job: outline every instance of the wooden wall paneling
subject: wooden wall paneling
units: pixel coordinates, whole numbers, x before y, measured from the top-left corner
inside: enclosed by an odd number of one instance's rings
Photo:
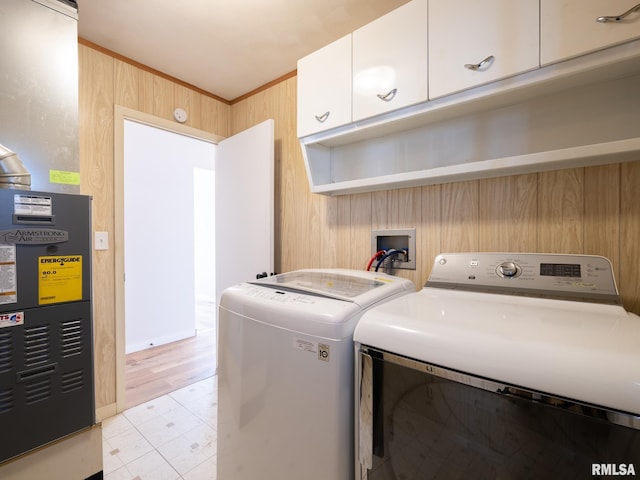
[[[603,255],[611,260],[618,284],[620,279],[619,274],[620,236],[620,164],[614,164],[585,168],[584,181],[584,254]]]
[[[247,118],[252,121],[244,128],[247,128],[254,124],[258,123],[260,120],[264,118],[263,113],[264,99],[268,92],[261,92],[256,95],[248,105]]]
[[[132,65],[114,58],[114,103],[119,105],[138,110],[140,86],[140,80],[139,69]]]
[[[400,229],[415,228],[417,236],[419,223],[421,220],[421,213],[422,199],[420,186],[412,188],[408,188],[392,190],[388,192],[387,201],[387,229]],[[393,274],[409,279],[415,283],[419,283],[419,271],[416,267],[416,270],[410,270],[398,269]],[[417,252],[410,253],[415,256]],[[416,240],[416,249],[417,247],[417,238]]]
[[[388,200],[391,191],[377,191],[372,193],[371,223],[370,227],[371,231],[375,230],[388,229],[389,227],[388,220],[389,222]],[[376,264],[374,263],[374,268]]]
[[[273,175],[276,180],[275,191],[277,210],[276,216],[277,222],[278,240],[276,244],[276,267],[280,272],[289,271],[300,267],[303,262],[299,253],[299,247],[298,243],[304,241],[299,224],[303,215],[305,202],[300,199],[306,196],[308,188],[299,146],[294,133],[287,133],[284,138],[276,137],[276,141],[280,146],[280,153],[276,161],[276,170]],[[237,105],[232,105],[234,123],[236,120],[236,111]],[[251,97],[241,103],[246,104],[251,101]],[[274,122],[278,125],[281,120],[279,119]]]
[[[145,70],[138,70],[139,81],[138,100],[137,110],[149,114],[154,114],[154,84],[156,76],[152,73]]]
[[[278,84],[278,96],[274,98],[279,112],[278,117],[281,123],[283,144],[291,144],[299,153],[301,151],[297,137],[297,85],[296,78],[292,77]]]
[[[277,131],[276,144],[274,182],[275,180],[276,244],[275,260],[281,271],[283,262],[282,258],[284,250],[282,245],[290,246],[290,239],[283,235],[283,226],[289,210],[285,206],[284,185],[291,179],[286,172],[291,170],[296,178],[295,182],[306,186],[306,177],[300,148],[296,133],[296,106],[297,84],[295,76],[278,84],[273,94],[275,102]]]
[[[444,252],[459,252],[478,251],[478,216],[479,206],[478,181],[467,181],[442,185],[442,215],[441,246]]]
[[[297,226],[301,213],[301,202],[295,200],[299,189],[299,177],[296,173],[295,167],[291,166],[291,162],[282,163],[279,190],[277,194],[282,204],[282,208],[279,226],[280,230],[280,243],[276,245],[276,249],[280,251],[280,261],[279,270],[283,272],[292,270],[297,263],[297,257],[295,249],[295,242],[303,240],[298,233]]]
[[[351,252],[351,259],[350,268],[359,269],[364,269],[369,260],[374,252],[371,251],[372,197],[371,193],[358,194],[350,195],[349,243],[348,247]]]
[[[287,103],[286,96],[287,90],[284,83],[278,83],[270,90],[265,90],[261,93],[265,93],[264,102],[264,111],[265,119],[270,118],[279,118],[279,124],[277,128],[281,137],[286,128],[287,122],[286,113],[290,110],[281,108]]]
[[[442,185],[431,185],[422,187],[421,194],[421,218],[417,232],[417,247],[418,252],[417,265],[417,271],[419,275],[416,285],[417,290],[422,288],[430,275],[433,262],[436,256],[442,252],[441,241],[442,234],[441,230],[442,220]]]
[[[389,191],[387,199],[387,227],[392,229],[407,228],[411,228],[415,227],[421,216],[421,188],[418,187],[393,190]]]
[[[294,194],[289,199],[291,203],[285,203],[285,215],[289,205],[295,205],[293,224],[295,235],[292,239],[283,243],[283,247],[295,252],[292,258],[293,262],[290,266],[291,269],[320,265],[319,256],[323,254],[321,250],[322,246],[320,239],[323,230],[327,228],[326,224],[322,224],[323,219],[318,213],[317,203],[323,200],[321,196],[311,194],[302,158],[302,153],[298,150],[297,154],[288,167],[295,177],[294,182],[295,189],[290,193]]]
[[[537,246],[540,252],[559,253],[584,253],[583,231],[584,193],[584,169],[569,169],[538,173],[538,217],[539,221]]]
[[[351,209],[351,197],[346,195],[335,198],[335,215],[333,215],[333,224],[329,224],[328,227],[335,230],[335,263],[326,267],[335,267],[339,264],[344,266],[341,268],[351,268],[354,254],[351,247],[351,231],[350,227]]]
[[[320,244],[321,254],[316,265],[321,268],[327,268],[334,267],[347,261],[343,256],[345,252],[341,249],[339,251],[338,235],[340,230],[337,219],[338,211],[338,197],[323,197],[317,198],[318,202],[319,221],[317,226],[319,227],[317,232],[318,238]]]
[[[621,164],[621,193],[620,252],[619,275],[620,281],[619,288],[625,308],[640,315],[640,160],[632,163]]]
[[[381,229],[386,229],[388,226],[388,214],[387,207],[388,191],[378,191],[372,193],[372,201],[371,224],[372,230]]]
[[[321,243],[319,238],[320,230],[327,227],[320,224],[322,220],[312,201],[301,151],[296,134],[296,79],[292,78],[264,91],[262,96],[253,95],[251,102],[257,101],[253,97],[260,99],[270,96],[269,106],[274,110],[265,113],[273,116],[276,121],[276,142],[278,146],[279,154],[276,160],[276,201],[279,207],[278,223],[280,236],[277,246],[281,263],[281,271],[289,271],[310,266],[320,265]]]
[[[251,100],[248,104],[247,117],[250,122],[245,128],[247,128],[264,119],[267,114],[267,106],[269,97],[276,94],[275,89],[272,91],[262,91],[253,96]],[[274,126],[274,128],[278,128]]]
[[[536,252],[537,188],[537,174],[532,174],[479,180],[479,250],[490,252]]]
[[[279,192],[281,192],[284,179],[284,170],[291,164],[298,165],[301,172],[300,181],[304,182],[306,178],[304,171],[301,150],[296,134],[297,109],[296,105],[297,87],[296,77],[292,77],[278,84],[277,95],[275,95],[278,124],[278,135],[276,143],[276,168],[274,177],[275,181],[277,221],[278,226],[282,225],[283,217],[287,214],[284,208],[283,197]],[[283,239],[278,228],[278,244],[282,243]]]
[[[81,186],[81,192],[92,196],[92,231],[114,232],[113,199],[113,144],[114,62],[112,58],[87,47],[79,45],[79,114],[80,124],[79,135]],[[93,251],[92,258],[95,391],[96,408],[100,408],[115,403],[115,293],[113,280],[114,276],[114,251],[113,247],[105,251]]]
[[[231,107],[208,96],[202,95],[200,99],[201,107],[201,129],[210,132],[226,137],[230,135],[230,116]]]
[[[174,96],[174,83],[162,77],[155,75],[153,77],[153,115],[166,119],[173,120],[173,113],[175,109]]]
[[[279,91],[278,86],[275,86],[271,89],[265,90],[257,93],[253,96],[237,104],[231,105],[234,112],[231,123],[231,133],[232,135],[240,132],[269,118],[273,118],[275,123],[274,130],[278,131],[281,120],[277,118],[278,114],[277,102],[273,99],[278,97]],[[239,107],[240,116],[236,117],[236,107]]]
[[[298,254],[295,268],[316,268],[321,267],[323,263],[322,258],[326,253],[323,249],[323,241],[322,236],[325,231],[328,230],[323,213],[322,202],[327,199],[320,196],[314,195],[315,196],[306,195],[305,197],[299,196],[299,200],[303,207],[303,216],[299,218],[298,227],[298,245],[290,245],[291,248],[295,248]]]
[[[249,121],[248,108],[251,102],[251,98],[250,98],[238,103],[231,106],[230,127],[229,136],[239,132],[243,130],[245,125],[247,125]]]
[[[293,228],[298,223],[296,219],[291,218],[287,201],[292,200],[309,195],[304,168],[300,149],[296,134],[296,93],[297,83],[294,77],[269,88],[263,93],[269,100],[269,110],[264,113],[269,118],[274,118],[276,127],[275,138],[275,170],[274,174],[275,188],[276,218],[276,248],[275,257],[281,271],[290,270],[301,267],[304,263],[304,259],[298,256],[298,249],[294,242],[300,240],[298,236],[288,236],[284,234],[287,228]]]
[[[248,114],[248,105],[252,99],[248,99],[238,103],[231,106],[230,125],[229,136],[244,130],[249,121]]]

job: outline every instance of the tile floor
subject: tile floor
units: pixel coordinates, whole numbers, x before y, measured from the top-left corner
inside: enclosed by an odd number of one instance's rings
[[[213,376],[194,384],[127,410],[103,421],[103,470],[105,480],[216,480],[216,472],[217,376]]]

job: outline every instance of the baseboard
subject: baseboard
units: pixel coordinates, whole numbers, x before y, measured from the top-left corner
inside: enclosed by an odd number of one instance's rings
[[[113,403],[96,409],[96,422],[100,422],[107,418],[111,417],[117,414],[117,403]]]
[[[139,342],[127,343],[126,348],[126,354],[133,353],[150,348],[159,346],[177,341],[192,337],[196,334],[195,329],[186,329],[166,335],[149,338]]]

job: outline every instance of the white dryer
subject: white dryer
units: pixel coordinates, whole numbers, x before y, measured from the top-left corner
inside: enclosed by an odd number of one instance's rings
[[[387,303],[364,314],[353,335],[357,354],[358,451],[355,462],[358,479],[381,480],[400,478],[410,480],[464,478],[586,478],[640,471],[640,317],[624,310],[617,291],[610,261],[599,256],[513,253],[459,253],[438,255],[427,283],[421,291]]]
[[[317,480],[348,480],[353,478],[353,361],[353,330],[364,312],[375,306],[415,291],[415,285],[408,280],[380,273],[353,270],[318,269],[300,270],[234,286],[224,291],[219,305],[218,366],[218,417],[217,480],[285,480],[294,479]]]

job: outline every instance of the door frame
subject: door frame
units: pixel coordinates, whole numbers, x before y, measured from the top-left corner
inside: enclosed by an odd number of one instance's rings
[[[124,130],[125,120],[131,121],[212,143],[216,145],[226,138],[202,130],[119,105],[114,105],[114,248],[115,330],[115,351],[116,369],[115,373],[116,389],[116,413],[122,412],[126,407],[126,378],[125,327],[124,242]]]

